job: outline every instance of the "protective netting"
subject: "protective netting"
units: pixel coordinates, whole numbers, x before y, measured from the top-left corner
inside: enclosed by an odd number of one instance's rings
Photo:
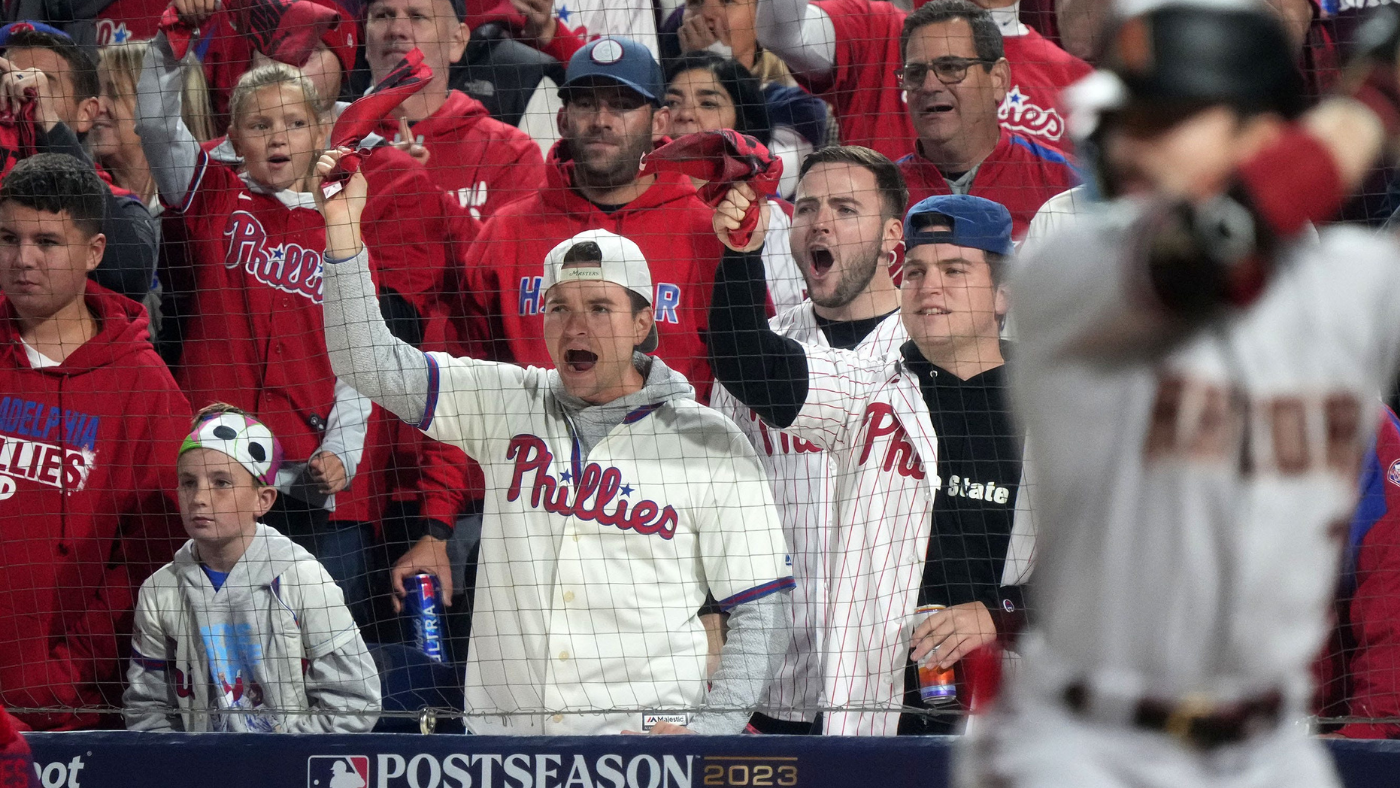
[[[94,0],[59,18],[46,3],[6,2],[0,66],[0,334],[0,566],[0,702],[34,730],[101,728],[282,731],[453,730],[546,734],[665,730],[668,723],[707,733],[935,734],[961,731],[965,714],[1021,669],[1021,633],[1037,623],[1034,437],[1013,414],[1007,364],[1017,353],[1016,307],[1006,285],[1017,262],[1130,182],[1171,180],[1146,154],[1093,137],[1092,95],[1073,107],[1064,91],[1102,66],[1111,4],[1097,0],[892,3],[881,0],[509,0],[176,0]],[[1333,530],[1341,569],[1333,600],[1303,598],[1299,615],[1331,633],[1315,667],[1317,729],[1362,738],[1400,733],[1400,578],[1394,497],[1400,492],[1400,424],[1386,411],[1359,465],[1360,506]],[[1359,9],[1303,0],[1275,3],[1307,105],[1337,90]],[[1341,210],[1342,220],[1388,234],[1396,205],[1393,171],[1377,165]],[[1351,420],[1358,436],[1367,407],[1329,403],[1325,416],[1274,412],[1274,445]],[[1119,58],[1158,62],[1152,42],[1117,41]],[[1188,405],[1228,422],[1229,394]],[[1183,118],[1208,105],[1192,98],[1167,105]],[[1121,112],[1140,131],[1163,119]],[[1222,674],[1250,662],[1221,652]],[[1118,413],[1084,431],[1115,431]],[[1117,434],[1123,445],[1161,436]]]

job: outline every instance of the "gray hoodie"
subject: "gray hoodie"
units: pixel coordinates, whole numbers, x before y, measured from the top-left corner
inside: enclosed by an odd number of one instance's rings
[[[250,545],[217,591],[201,566],[196,543],[189,540],[169,563],[142,584],[135,613],[132,656],[123,703],[127,727],[132,730],[276,732],[358,732],[371,730],[381,709],[380,682],[374,663],[334,581],[310,553],[270,527],[260,524]]]

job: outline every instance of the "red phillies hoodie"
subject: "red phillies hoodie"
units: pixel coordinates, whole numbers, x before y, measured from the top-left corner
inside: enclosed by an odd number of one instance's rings
[[[712,378],[704,336],[714,273],[723,249],[711,226],[714,211],[700,200],[688,176],[663,172],[641,196],[609,215],[571,188],[573,163],[562,140],[550,152],[547,188],[506,208],[485,224],[466,260],[462,311],[470,338],[493,343],[480,351],[498,359],[548,368],[554,367],[543,339],[541,278],[545,256],[557,244],[587,229],[604,229],[635,241],[647,259],[654,287],[653,304],[660,342],[656,355],[694,384],[701,402],[707,401]]]
[[[436,112],[412,125],[413,135],[422,137],[430,156],[426,166],[430,177],[437,186],[455,197],[459,206],[477,220],[485,220],[508,204],[538,191],[545,183],[545,169],[538,144],[523,131],[492,118],[481,103],[459,91],[450,91],[445,102]],[[383,127],[379,133],[391,140],[398,130],[396,121]]]
[[[118,653],[130,642],[130,623],[136,590],[150,573],[169,560],[183,538],[174,499],[176,454],[192,419],[189,404],[147,339],[147,318],[139,305],[89,281],[86,302],[99,322],[99,333],[54,368],[31,369],[11,305],[0,296],[0,498],[0,563],[5,569],[0,587],[0,702],[12,708],[62,707],[70,711],[16,715],[24,724],[38,730],[66,730],[113,723],[116,718],[78,709],[120,702],[123,674]]]

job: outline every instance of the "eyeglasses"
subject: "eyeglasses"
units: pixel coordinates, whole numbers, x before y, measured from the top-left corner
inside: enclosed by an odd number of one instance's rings
[[[977,58],[946,57],[923,63],[910,63],[894,70],[895,78],[907,89],[921,88],[931,70],[941,83],[947,85],[959,84],[966,78],[969,68],[975,64],[990,65],[997,61]]]

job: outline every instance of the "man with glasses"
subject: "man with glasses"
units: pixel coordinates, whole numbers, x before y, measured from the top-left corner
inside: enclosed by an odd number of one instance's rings
[[[1012,215],[1014,237],[1021,238],[1042,203],[1073,186],[1076,178],[1067,158],[1057,150],[1003,127],[997,113],[1012,87],[1011,67],[1004,55],[1003,41],[991,14],[966,0],[937,0],[918,9],[905,20],[899,44],[903,64],[894,73],[905,93],[908,113],[917,136],[914,152],[898,161],[909,188],[911,204],[934,195],[960,194],[982,197],[1004,205]],[[1019,91],[1010,97],[1019,101]]]
[[[832,104],[843,144],[871,147],[894,160],[912,151],[918,122],[906,109],[906,92],[894,70],[906,63],[900,30],[908,30],[905,12],[891,3],[859,0],[758,0],[756,26],[759,43],[782,58],[803,86]],[[1040,143],[1058,145],[1064,135],[1064,121],[1055,109],[1059,90],[1090,72],[1087,65],[1019,22],[1019,0],[977,0],[977,6],[963,0],[935,0],[927,4],[936,8],[956,8],[959,15],[982,14],[1010,64],[1010,81],[1002,86],[1005,102],[995,112],[1007,128],[1031,136]]]

